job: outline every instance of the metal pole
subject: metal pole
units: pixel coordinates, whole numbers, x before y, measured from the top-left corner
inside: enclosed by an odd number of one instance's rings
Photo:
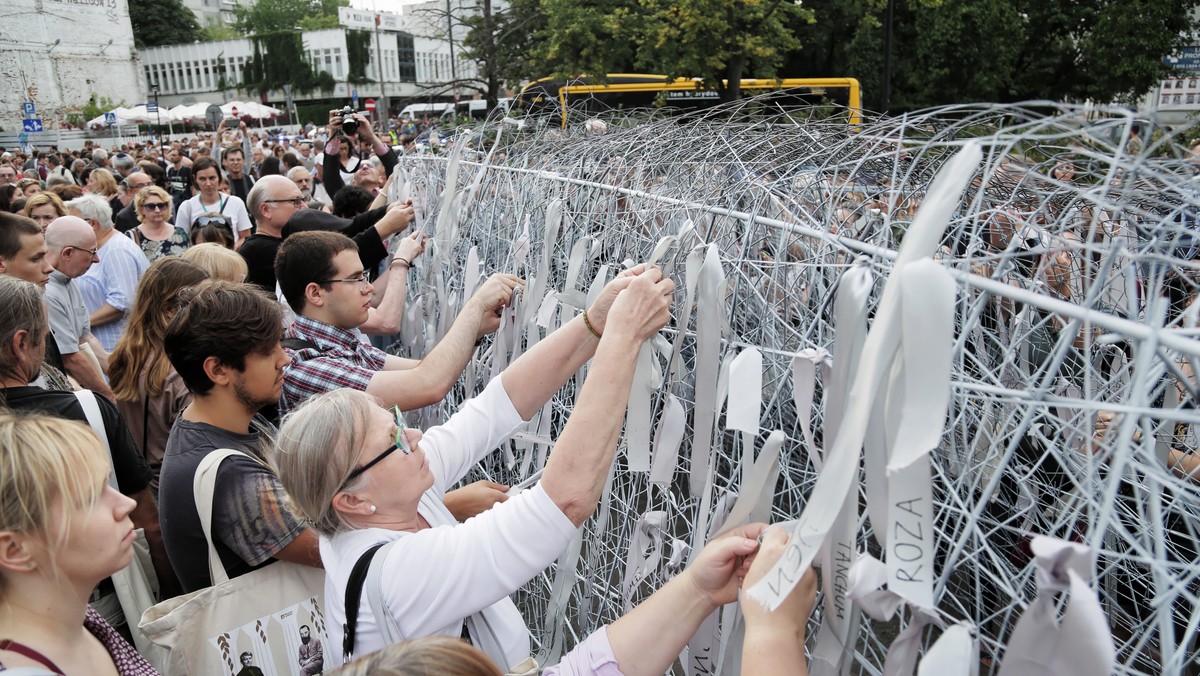
[[[165,140],[161,128],[161,109],[159,103],[159,88],[157,82],[153,82],[151,87],[156,107],[156,118],[159,129],[158,132],[159,136],[160,154],[160,158],[165,159]]]
[[[448,40],[450,55],[451,82],[453,82],[454,100],[457,109],[458,98],[459,98],[454,50],[453,21],[451,5],[451,0],[446,0],[448,31]]]
[[[881,112],[888,112],[890,101],[891,75],[891,57],[893,33],[893,21],[895,0],[888,0],[885,17],[885,25],[883,69],[881,87]]]

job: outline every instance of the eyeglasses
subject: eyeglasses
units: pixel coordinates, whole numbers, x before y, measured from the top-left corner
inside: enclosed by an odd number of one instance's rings
[[[353,283],[358,284],[360,288],[364,288],[370,283],[364,272],[354,277],[343,279],[335,279],[319,280],[314,282],[321,285],[335,283]]]
[[[305,206],[305,200],[302,195],[297,197],[285,199],[268,200],[264,200],[263,203],[271,204],[274,203],[289,203],[298,208]],[[333,280],[336,281],[344,281],[342,280]]]
[[[412,451],[403,435],[406,428],[399,407],[394,405],[392,409],[396,424],[396,432],[393,445],[388,448],[369,462],[351,471],[344,482],[343,487],[348,485],[354,480],[397,450],[401,451],[404,455],[410,455]]]
[[[152,203],[147,202],[143,204],[143,208],[147,210],[156,211],[166,210],[168,208],[168,204],[164,202],[160,202]]]
[[[64,254],[70,249],[74,249],[79,251],[88,253],[90,257],[95,258],[98,254],[98,249],[89,249],[82,247],[71,245],[63,247],[62,251]]]

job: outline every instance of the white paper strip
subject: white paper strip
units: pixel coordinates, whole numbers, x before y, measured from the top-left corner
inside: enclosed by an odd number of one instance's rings
[[[737,355],[730,366],[729,385],[731,394],[729,399],[726,418],[726,429],[736,430],[754,435],[758,434],[761,415],[762,383],[762,354],[756,348],[747,348]]]
[[[858,451],[861,447],[868,417],[886,367],[898,346],[899,316],[898,290],[889,278],[878,307],[875,323],[867,339],[858,373],[850,393],[852,403],[840,427],[835,449],[819,478],[785,552],[778,562],[748,594],[773,610],[778,606],[799,580],[824,542],[848,491],[852,488],[859,464]],[[943,166],[934,180],[924,203],[906,234],[896,261],[897,269],[934,252],[964,189],[982,158],[979,143],[972,141]]]

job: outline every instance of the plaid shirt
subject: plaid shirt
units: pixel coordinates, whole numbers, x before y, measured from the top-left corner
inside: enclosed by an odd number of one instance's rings
[[[285,368],[282,394],[279,404],[280,415],[294,408],[308,398],[317,394],[344,387],[365,391],[373,375],[384,368],[387,353],[359,340],[357,334],[322,322],[297,315],[294,322],[286,331],[285,337],[304,340],[313,343],[318,347],[298,350],[284,348],[293,361]]]

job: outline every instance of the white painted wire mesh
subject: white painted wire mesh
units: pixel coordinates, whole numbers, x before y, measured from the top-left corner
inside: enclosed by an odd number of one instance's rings
[[[461,159],[452,247],[419,259],[411,306],[424,308],[425,332],[409,328],[401,352],[419,354],[437,332],[438,317],[461,302],[469,250],[476,249],[484,271],[535,276],[544,252],[546,206],[561,199],[565,212],[543,289],[563,292],[576,244],[588,251],[576,287],[583,295],[601,266],[648,259],[661,239],[693,222],[696,235],[667,251],[660,264],[684,288],[684,257],[696,244],[716,244],[728,284],[727,297],[715,299],[729,319],[721,359],[754,345],[764,354],[762,441],[775,428],[787,434],[773,506],[774,520],[793,519],[802,511],[818,472],[799,430],[792,394],[790,359],[804,348],[832,348],[832,299],[842,272],[858,259],[876,271],[875,303],[897,247],[933,175],[967,138],[982,139],[985,157],[943,240],[941,260],[959,282],[952,401],[941,446],[933,453],[938,607],[950,621],[969,620],[979,629],[984,674],[1000,663],[1014,623],[1036,592],[1027,538],[1040,533],[1087,543],[1095,553],[1096,587],[1111,624],[1121,674],[1181,673],[1196,654],[1200,494],[1196,484],[1167,467],[1172,452],[1196,453],[1197,304],[1200,192],[1184,147],[1172,135],[1129,143],[1134,119],[1116,110],[1090,122],[1082,110],[1056,106],[958,106],[849,126],[845,113],[778,111],[767,101],[755,100],[683,120],[630,112],[607,115],[607,133],[490,123],[461,138],[498,140],[493,154],[468,148]],[[661,565],[631,593],[636,603],[678,569],[669,553],[694,537],[702,501],[688,489],[695,378],[694,324],[679,325],[680,306],[666,338],[682,332],[681,365],[651,397],[656,420],[668,392],[684,403],[689,423],[670,490],[653,488],[645,473],[629,472],[622,456],[598,514],[587,524],[578,561],[564,578],[568,595],[563,609],[546,611],[556,573],[549,571],[520,592],[521,607],[549,653],[557,630],[567,647],[623,611],[626,552],[638,519],[649,510],[664,512]],[[403,165],[426,232],[434,234],[450,152],[405,158]],[[739,492],[743,441],[718,419],[717,461],[709,487],[714,506]],[[878,673],[896,628],[864,619],[850,673]],[[534,470],[545,445],[522,442],[484,468],[485,476],[514,483]],[[435,422],[490,375],[498,347],[481,354],[444,409],[423,411],[424,423]],[[571,409],[575,390],[570,385],[551,402],[549,421],[533,421],[528,437],[558,433]],[[876,551],[864,518],[859,531],[860,551]],[[812,422],[820,446],[821,382]]]

